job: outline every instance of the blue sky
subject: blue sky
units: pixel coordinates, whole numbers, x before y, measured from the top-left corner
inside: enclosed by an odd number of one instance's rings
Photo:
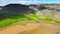
[[[8,4],[13,3],[25,4],[36,4],[47,3],[48,4],[55,3],[59,4],[58,3],[60,4],[60,0],[0,0],[0,6],[3,6]]]

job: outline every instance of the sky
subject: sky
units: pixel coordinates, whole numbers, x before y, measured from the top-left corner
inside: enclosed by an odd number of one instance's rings
[[[28,4],[26,5],[31,4],[40,4],[44,3],[45,5],[45,3],[50,4],[54,3],[55,4],[60,4],[60,0],[0,0],[0,6],[3,6],[11,3],[15,3],[24,4]]]

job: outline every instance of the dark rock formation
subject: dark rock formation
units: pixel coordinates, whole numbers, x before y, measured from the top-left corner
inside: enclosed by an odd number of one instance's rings
[[[28,13],[32,12],[29,10],[32,10],[28,8],[30,7],[27,5],[15,4],[9,4],[5,6],[1,9],[0,14],[6,14],[17,15],[23,15],[27,13]],[[30,11],[30,12],[29,12],[29,11]]]
[[[8,4],[8,5],[1,7],[0,12],[0,20],[7,18],[9,18],[19,16],[24,16],[24,14],[32,13],[32,10],[31,12],[32,8],[31,10],[28,5],[16,4]]]

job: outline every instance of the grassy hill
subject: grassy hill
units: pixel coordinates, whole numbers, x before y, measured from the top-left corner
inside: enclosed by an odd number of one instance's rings
[[[10,7],[8,8],[8,7],[5,7],[5,9],[3,8],[2,9],[4,9],[4,10],[0,11],[0,28],[7,26],[18,23],[18,22],[21,22],[21,21],[30,21],[31,20],[33,21],[33,20],[36,20],[36,21],[46,21],[46,22],[54,22],[54,23],[60,23],[60,16],[59,15],[60,15],[60,12],[55,10],[55,7],[53,7],[53,6],[56,6],[56,5],[46,5],[47,6],[42,8],[42,10],[38,9],[41,8],[39,5],[31,5],[29,6],[29,5],[28,6],[24,5],[21,7],[20,4],[19,5],[17,5],[14,7],[14,5],[11,6],[9,5]],[[51,7],[52,6],[53,10],[50,9]],[[32,6],[33,8],[29,8],[29,7]],[[7,12],[7,9],[9,9]],[[18,11],[15,11],[17,9]],[[17,7],[19,8],[17,9]],[[49,9],[48,7],[50,7]],[[43,8],[45,8],[44,10]],[[36,11],[35,9],[37,9]],[[11,10],[10,12],[9,10]],[[21,12],[20,10],[22,10]],[[22,13],[23,15],[21,15]],[[20,6],[20,7],[17,6]],[[6,9],[6,12],[5,9]],[[12,8],[14,8],[12,9]],[[23,8],[21,9],[21,8]],[[16,8],[15,8],[16,7]],[[26,8],[27,7],[27,8]]]

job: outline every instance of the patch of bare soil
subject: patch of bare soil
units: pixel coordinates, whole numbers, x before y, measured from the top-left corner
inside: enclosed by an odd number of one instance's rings
[[[5,27],[6,28],[1,28],[0,30],[0,34],[60,34],[60,25],[58,24],[50,23],[46,23],[34,21],[30,21],[28,22],[22,22],[18,24],[13,25]]]

